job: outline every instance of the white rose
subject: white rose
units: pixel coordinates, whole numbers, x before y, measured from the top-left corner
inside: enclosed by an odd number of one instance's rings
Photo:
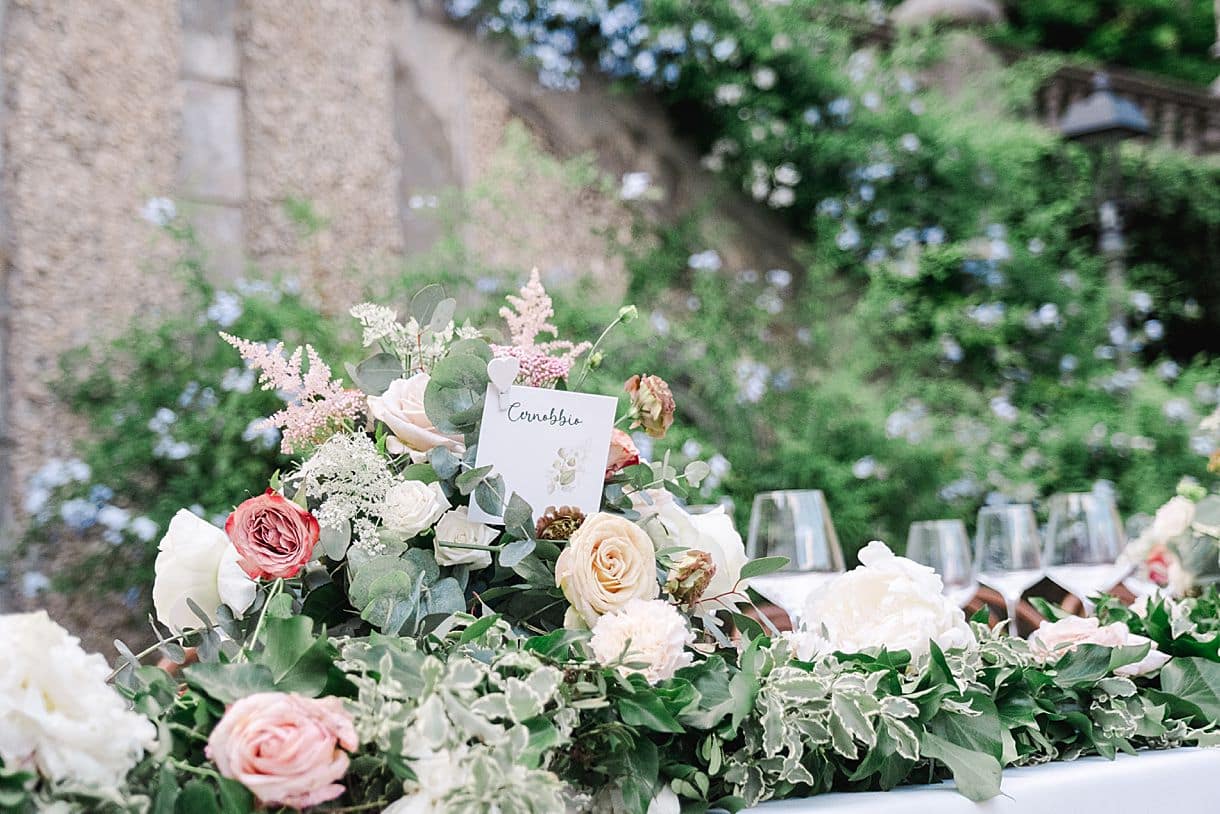
[[[0,616],[0,650],[4,655],[0,671],[0,757],[8,770],[31,769],[50,779],[111,788],[119,785],[156,739],[156,727],[146,717],[127,709],[125,700],[106,683],[110,669],[101,655],[85,653],[78,640],[42,612]]]
[[[414,462],[422,462],[430,450],[438,446],[443,446],[458,454],[465,452],[465,447],[460,436],[442,434],[427,416],[424,407],[424,394],[430,378],[426,373],[420,372],[407,379],[393,380],[383,395],[368,397],[368,403],[373,417],[385,423],[392,433],[387,439],[387,450],[394,455],[409,454]]]
[[[672,677],[677,670],[692,664],[693,656],[685,647],[694,641],[694,635],[677,609],[663,600],[631,599],[620,611],[603,615],[594,624],[590,645],[596,659],[605,665],[617,660],[630,663],[642,663],[647,666],[642,670],[620,664],[619,669],[623,674],[640,673],[652,684]]]
[[[386,528],[410,536],[415,536],[432,527],[450,506],[439,483],[425,483],[414,479],[398,483],[387,491],[381,515]]]
[[[1175,496],[1157,510],[1153,521],[1149,529],[1149,535],[1157,540],[1166,541],[1174,538],[1189,530],[1194,519],[1195,513],[1195,504],[1187,498],[1182,496]]]
[[[1070,616],[1055,622],[1043,621],[1029,640],[1031,653],[1043,663],[1056,661],[1065,653],[1073,651],[1083,644],[1091,644],[1114,648],[1128,646],[1140,646],[1152,642],[1148,638],[1134,634],[1126,625],[1118,622],[1102,626],[1096,617],[1085,618]],[[1170,656],[1159,651],[1155,643],[1151,643],[1149,653],[1138,662],[1114,669],[1115,674],[1130,677],[1141,676],[1160,668],[1170,660]]]
[[[154,565],[155,574],[152,596],[158,621],[176,631],[201,627],[201,621],[186,603],[188,598],[201,608],[214,623],[216,608],[223,603],[240,615],[254,602],[257,585],[238,564],[238,554],[225,532],[186,510],[180,510],[173,518],[165,535],[159,545],[159,552]]]
[[[498,536],[498,531],[494,528],[469,520],[467,506],[461,506],[444,514],[436,525],[434,545],[436,561],[441,565],[448,566],[467,564],[474,570],[490,566],[492,559],[490,551],[453,547],[444,544],[474,545],[491,546]]]
[[[833,650],[851,653],[886,647],[890,650],[907,650],[914,659],[927,654],[933,640],[943,649],[974,646],[975,640],[962,610],[944,596],[942,581],[933,569],[894,555],[883,542],[873,541],[859,553],[860,566],[838,577],[808,598],[804,617],[811,629],[822,632]]]
[[[743,541],[723,506],[702,514],[691,515],[675,501],[671,493],[660,489],[647,491],[652,503],[637,494],[633,499],[634,508],[641,513],[641,523],[658,547],[675,546],[708,552],[715,566],[715,572],[702,596],[707,598],[717,597],[716,603],[732,610],[747,600],[744,590],[747,583],[738,581],[742,567],[748,562]]]
[[[587,518],[573,535],[557,559],[555,571],[556,582],[572,607],[565,622],[592,627],[601,615],[621,610],[632,599],[655,599],[660,591],[656,570],[656,554],[653,542],[641,527],[619,515],[598,513]]]

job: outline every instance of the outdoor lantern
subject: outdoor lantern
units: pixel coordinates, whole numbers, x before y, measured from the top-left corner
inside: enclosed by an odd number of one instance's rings
[[[1119,201],[1121,190],[1120,145],[1125,139],[1147,135],[1150,131],[1148,119],[1136,103],[1112,91],[1106,73],[1098,72],[1093,77],[1093,91],[1086,97],[1069,104],[1060,120],[1059,130],[1066,139],[1080,143],[1093,153],[1099,227],[1099,249],[1106,258],[1110,305],[1111,330],[1121,328],[1120,335],[1125,335],[1124,286],[1125,282],[1124,245]],[[1126,340],[1117,343],[1120,366],[1125,368],[1129,349]]]

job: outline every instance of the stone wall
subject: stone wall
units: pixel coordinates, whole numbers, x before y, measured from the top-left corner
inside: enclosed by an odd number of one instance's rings
[[[627,171],[647,170],[667,195],[656,210],[677,211],[714,193],[714,182],[698,171],[697,156],[671,137],[660,110],[646,101],[613,96],[590,80],[579,95],[542,91],[530,71],[444,20],[434,1],[407,0],[0,0],[0,213],[3,283],[0,287],[0,430],[0,507],[19,506],[20,486],[45,456],[65,453],[82,429],[55,403],[47,387],[62,351],[116,334],[132,321],[176,304],[167,274],[174,247],[140,212],[149,199],[168,195],[207,247],[209,272],[220,282],[246,275],[248,265],[294,275],[317,302],[336,313],[397,269],[402,256],[427,249],[438,235],[433,201],[451,187],[479,193],[463,238],[485,265],[522,272],[537,265],[551,284],[592,274],[608,299],[621,298],[624,270],[605,236],[625,235],[631,218],[617,195],[617,179]],[[742,237],[719,241],[728,262],[764,268],[789,262],[786,236],[754,208],[729,202],[721,211],[718,231]],[[284,210],[290,200],[308,201],[326,224],[321,232],[305,239]],[[562,160],[585,154],[606,183],[576,183],[553,170]],[[19,529],[19,514],[0,519],[0,546]]]

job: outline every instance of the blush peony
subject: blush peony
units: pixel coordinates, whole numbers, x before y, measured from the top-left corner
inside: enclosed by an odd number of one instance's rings
[[[1114,648],[1119,647],[1141,646],[1152,642],[1148,638],[1132,633],[1125,624],[1117,623],[1102,626],[1097,618],[1070,616],[1055,622],[1043,621],[1029,639],[1031,653],[1043,663],[1050,663],[1058,660],[1063,654],[1073,651],[1083,644],[1091,644]],[[1170,656],[1159,651],[1155,643],[1151,643],[1149,653],[1141,661],[1115,668],[1115,674],[1130,677],[1141,676],[1159,669],[1170,660]]]
[[[231,513],[225,525],[225,530],[239,555],[239,564],[251,578],[290,578],[297,575],[310,559],[320,536],[320,526],[313,515],[269,488],[264,494],[246,500]]]
[[[187,600],[193,601],[215,623],[215,609],[223,603],[239,615],[254,602],[257,585],[238,564],[238,553],[223,531],[186,510],[180,510],[173,518],[159,546],[159,552],[154,564],[155,575],[152,596],[157,618],[161,623],[176,631],[200,627],[202,622],[189,607]]]
[[[0,616],[0,650],[4,655],[0,678],[0,757],[8,770],[29,769],[53,780],[106,788],[118,786],[156,740],[156,727],[146,717],[128,709],[125,700],[106,683],[110,670],[102,655],[85,653],[78,640],[42,612]]]
[[[345,789],[337,783],[345,775],[349,764],[348,754],[359,746],[352,719],[338,697],[312,699],[293,693],[265,692],[244,697],[230,705],[208,739],[206,754],[216,765],[221,775],[241,783],[263,804],[306,808],[338,797]]]
[[[424,395],[430,379],[427,373],[420,372],[407,379],[398,379],[392,382],[381,396],[368,397],[369,408],[374,418],[386,424],[391,434],[387,439],[387,450],[394,455],[409,454],[412,460],[417,463],[425,460],[429,451],[438,446],[443,446],[458,454],[464,453],[465,447],[460,436],[441,433],[427,416],[424,407]]]
[[[860,566],[836,578],[807,599],[804,618],[807,628],[822,633],[832,650],[850,653],[881,649],[906,650],[915,658],[928,654],[931,640],[943,649],[973,647],[975,640],[962,610],[944,596],[942,581],[933,569],[894,555],[883,542],[873,541],[859,553]]]
[[[654,599],[659,595],[660,586],[657,578],[655,548],[651,539],[639,526],[623,517],[606,513],[598,513],[586,519],[573,535],[557,559],[555,571],[556,581],[571,606],[568,621],[575,625],[593,626],[601,615],[620,610],[632,599]]]

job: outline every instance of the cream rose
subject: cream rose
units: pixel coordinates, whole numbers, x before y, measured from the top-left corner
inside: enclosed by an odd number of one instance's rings
[[[620,610],[632,599],[655,599],[659,593],[654,544],[641,527],[621,516],[599,512],[587,519],[573,535],[557,560],[555,573],[557,582],[571,606],[569,619],[574,623],[573,615],[587,626],[592,627],[602,615]]]
[[[942,581],[933,569],[894,555],[883,542],[873,541],[859,553],[860,566],[836,578],[807,599],[804,621],[808,629],[821,632],[832,650],[850,653],[877,649],[906,650],[915,658],[928,654],[931,640],[943,649],[973,647],[975,640],[962,610],[944,596]]]
[[[1121,647],[1141,646],[1152,642],[1148,638],[1132,633],[1126,625],[1118,622],[1102,626],[1096,617],[1085,618],[1070,616],[1055,622],[1044,621],[1029,639],[1031,653],[1043,663],[1055,662],[1065,653],[1073,651],[1083,644],[1093,644],[1112,648]],[[1116,675],[1132,677],[1141,676],[1161,668],[1170,660],[1170,656],[1159,651],[1155,643],[1151,643],[1149,653],[1138,662],[1119,667],[1114,671]]]
[[[693,550],[707,552],[711,557],[716,570],[702,593],[703,601],[733,610],[748,599],[744,592],[746,583],[739,582],[741,570],[748,561],[742,539],[722,505],[706,513],[692,515],[682,508],[668,491],[659,489],[647,491],[647,498],[638,494],[633,497],[634,508],[641,514],[640,524],[647,531],[657,547],[678,546]]]
[[[409,480],[398,483],[387,491],[381,515],[386,528],[403,534],[409,537],[417,535],[432,527],[450,506],[439,483],[426,484],[421,481]]]
[[[120,784],[156,740],[156,726],[143,715],[127,709],[126,701],[106,683],[110,669],[103,656],[84,652],[77,639],[49,618],[45,611],[0,616],[0,650],[4,655],[0,670],[0,757],[8,770],[32,770],[52,780],[111,789]]]
[[[176,631],[201,627],[201,621],[186,603],[188,598],[201,608],[214,623],[216,608],[223,603],[240,615],[254,602],[257,585],[238,564],[239,554],[225,532],[186,510],[180,510],[173,518],[160,544],[154,567],[155,574],[152,596],[158,621]]]
[[[444,446],[459,455],[466,450],[460,436],[441,433],[427,416],[424,407],[424,396],[430,377],[421,371],[408,379],[393,380],[383,395],[368,397],[368,403],[374,418],[386,424],[392,434],[387,440],[387,450],[396,455],[409,454],[414,462],[422,462],[430,450],[438,446]]]
[[[673,677],[676,671],[691,664],[694,656],[685,648],[694,641],[694,635],[677,609],[663,600],[632,599],[619,611],[601,616],[593,626],[593,634],[589,643],[595,657],[603,664],[619,661],[646,665],[643,669],[620,665],[619,669],[623,674],[640,673],[652,684]]]
[[[436,526],[434,546],[436,560],[440,565],[447,566],[466,564],[473,570],[489,567],[492,560],[490,551],[485,550],[456,547],[451,544],[490,546],[496,540],[498,533],[496,529],[470,520],[468,514],[468,507],[461,506],[444,514]]]
[[[1148,531],[1149,536],[1158,541],[1167,541],[1180,535],[1189,530],[1194,519],[1196,509],[1194,503],[1187,498],[1179,495],[1172,498],[1157,510],[1153,521]]]

